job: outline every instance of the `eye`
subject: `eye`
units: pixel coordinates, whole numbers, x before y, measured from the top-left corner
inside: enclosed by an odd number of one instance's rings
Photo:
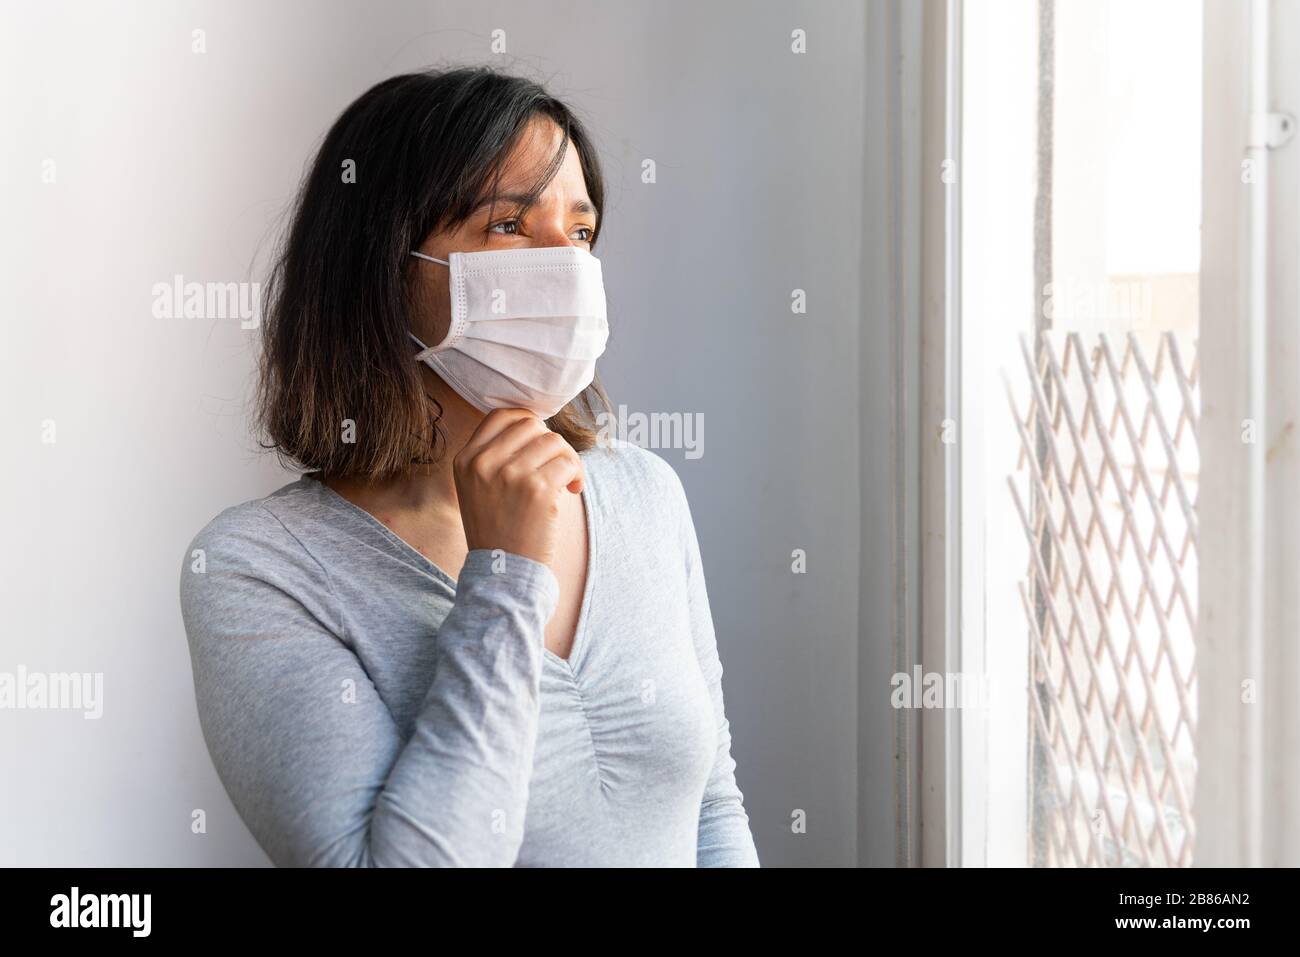
[[[590,227],[578,227],[577,231],[586,235],[579,237],[578,241],[590,243],[594,237],[594,229]]]
[[[498,222],[493,224],[488,227],[488,232],[496,232],[506,235],[516,235],[521,222],[516,219],[511,219]]]

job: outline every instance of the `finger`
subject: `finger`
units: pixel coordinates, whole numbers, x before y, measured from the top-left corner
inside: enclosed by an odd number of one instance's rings
[[[532,442],[550,433],[542,421],[534,415],[528,415],[517,420],[502,430],[473,456],[475,467],[481,475],[494,475],[516,457],[520,451]]]
[[[571,451],[571,445],[558,433],[548,430],[542,434],[532,437],[513,454],[510,463],[511,468],[518,468],[522,471],[535,471],[551,459],[567,451]]]
[[[581,490],[584,477],[582,464],[578,456],[570,449],[567,454],[563,453],[545,463],[537,471],[546,481],[549,487],[559,490],[565,488],[575,493]],[[577,489],[573,487],[576,483]]]
[[[495,409],[487,414],[473,432],[459,454],[464,457],[471,457],[482,447],[493,440],[498,434],[520,421],[530,417],[536,418],[535,414],[528,410],[520,409]]]
[[[511,468],[519,467],[523,471],[536,471],[557,455],[571,453],[578,461],[581,469],[581,460],[566,440],[557,433],[549,431],[544,435],[536,437],[525,445],[507,465]],[[576,494],[580,493],[584,485],[585,469],[582,469],[582,475],[569,484],[568,490]]]

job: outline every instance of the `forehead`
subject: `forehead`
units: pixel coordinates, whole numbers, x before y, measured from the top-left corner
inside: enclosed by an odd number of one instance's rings
[[[555,122],[545,117],[534,117],[521,133],[518,140],[502,164],[499,193],[527,192],[542,175],[558,152],[564,133]],[[587,191],[579,154],[571,138],[566,145],[562,164],[542,194],[560,194],[586,197]]]

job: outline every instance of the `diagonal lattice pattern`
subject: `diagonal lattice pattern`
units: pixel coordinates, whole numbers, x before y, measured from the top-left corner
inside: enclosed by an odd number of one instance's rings
[[[1019,590],[1030,630],[1031,830],[1034,863],[1046,866],[1189,866],[1192,853],[1196,712],[1194,643],[1197,605],[1198,372],[1194,344],[1168,332],[1150,337],[1049,332],[1021,343],[1022,370],[1005,382],[1020,441],[1019,462],[1007,482],[1029,547],[1028,569]]]

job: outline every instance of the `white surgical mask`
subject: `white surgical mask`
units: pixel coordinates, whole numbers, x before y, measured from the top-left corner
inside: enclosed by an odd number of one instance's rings
[[[445,340],[430,348],[410,333],[422,350],[417,356],[468,402],[484,413],[496,408],[527,408],[543,418],[550,418],[582,392],[593,381],[596,359],[603,353],[609,333],[600,261],[589,252],[574,246],[549,247],[450,253],[448,262],[412,250],[411,255],[450,267],[451,326]]]

